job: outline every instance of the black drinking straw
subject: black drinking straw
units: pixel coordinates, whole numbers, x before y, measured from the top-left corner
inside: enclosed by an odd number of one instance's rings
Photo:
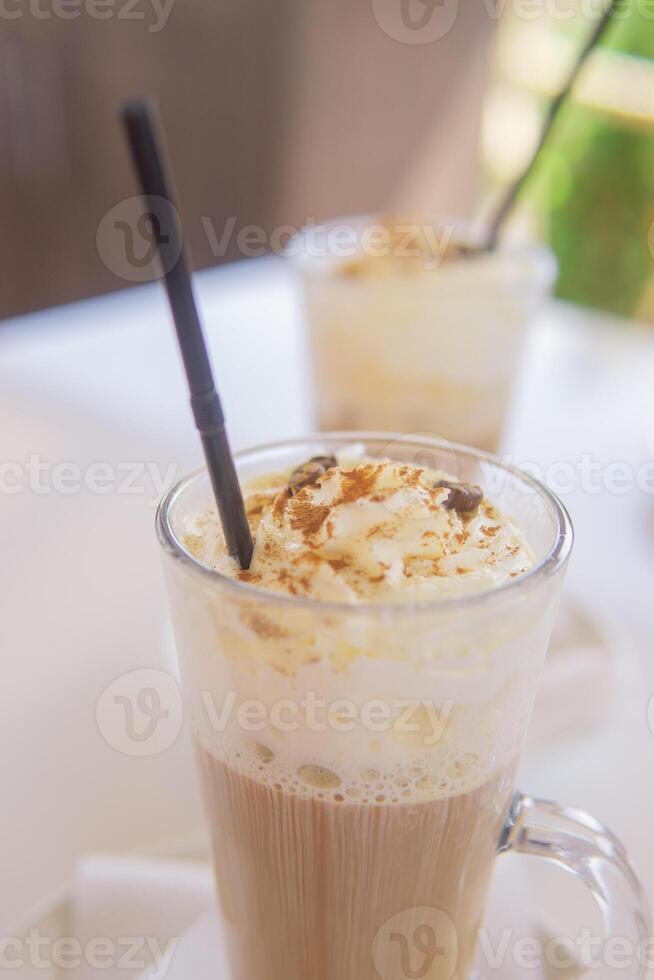
[[[209,473],[229,553],[238,560],[242,569],[248,569],[252,557],[253,543],[238,479],[225,428],[225,421],[221,404],[215,385],[202,328],[194,298],[189,267],[184,251],[181,231],[164,164],[164,159],[154,111],[146,101],[134,99],[121,108],[121,115],[143,196],[157,210],[150,220],[164,270],[164,281],[174,321],[190,392],[190,399],[196,426],[200,434]],[[175,260],[171,267],[162,254],[162,245],[166,245],[166,255],[174,256]]]
[[[602,16],[598,20],[590,36],[576,60],[565,84],[549,107],[544,125],[537,145],[527,165],[506,192],[489,223],[489,229],[484,249],[491,250],[496,247],[501,229],[523,188],[531,176],[553,129],[560,112],[568,98],[586,61],[604,34],[617,7],[624,0],[612,0]]]

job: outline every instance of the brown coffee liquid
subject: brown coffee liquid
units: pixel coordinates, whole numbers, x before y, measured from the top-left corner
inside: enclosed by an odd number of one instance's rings
[[[282,787],[241,774],[198,746],[215,856],[218,893],[226,929],[233,980],[391,980],[468,980],[499,836],[508,811],[513,787],[513,767],[496,772],[489,780],[471,791],[443,798],[390,803],[381,795],[364,803],[329,793],[327,798],[294,794]]]

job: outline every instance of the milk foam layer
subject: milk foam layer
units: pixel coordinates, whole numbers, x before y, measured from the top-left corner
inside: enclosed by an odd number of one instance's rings
[[[461,511],[452,506],[452,478],[441,472],[389,460],[341,461],[318,474],[316,479],[293,493],[289,490],[290,473],[267,475],[246,489],[245,501],[256,545],[250,569],[243,573],[227,554],[222,529],[215,509],[195,518],[183,543],[194,556],[211,568],[261,588],[325,601],[398,603],[449,598],[490,589],[527,571],[534,564],[528,545],[513,521],[484,499],[473,511]]]
[[[500,766],[510,765],[518,753],[517,742],[498,755],[497,748],[490,743],[480,752],[466,751],[465,738],[457,737],[456,729],[462,721],[451,721],[451,733],[445,745],[433,750],[412,751],[409,745],[403,753],[387,751],[387,741],[378,738],[376,753],[363,766],[355,749],[347,760],[329,752],[329,735],[318,754],[289,751],[284,747],[279,757],[270,747],[270,732],[258,738],[241,735],[234,739],[211,736],[206,727],[196,726],[195,734],[198,742],[214,758],[228,765],[230,769],[278,791],[303,798],[362,805],[384,805],[444,799],[470,792],[483,785]]]

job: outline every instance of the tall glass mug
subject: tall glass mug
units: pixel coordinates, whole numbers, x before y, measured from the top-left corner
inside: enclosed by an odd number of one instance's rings
[[[182,480],[162,501],[158,519],[188,715],[193,728],[213,844],[218,892],[234,980],[465,980],[470,972],[492,870],[499,852],[529,852],[556,862],[576,874],[599,901],[608,934],[638,939],[646,933],[648,910],[620,844],[592,818],[515,792],[515,773],[573,539],[569,520],[559,501],[538,482],[486,455],[432,440],[361,434],[327,434],[241,453],[236,460],[241,480],[290,468],[316,454],[335,452],[357,442],[369,456],[404,460],[447,470],[460,480],[481,483],[487,498],[513,517],[524,531],[535,556],[534,570],[491,591],[425,604],[348,605],[270,593],[205,569],[186,551],[182,542],[190,517],[204,511],[211,501],[210,483],[204,470]]]
[[[466,255],[457,247],[475,240],[472,230],[461,222],[388,222],[379,217],[350,217],[322,226],[310,227],[292,239],[287,250],[302,278],[317,425],[326,430],[382,429],[431,433],[493,452],[501,440],[529,321],[553,284],[557,267],[552,253],[541,247],[502,246],[490,254]]]

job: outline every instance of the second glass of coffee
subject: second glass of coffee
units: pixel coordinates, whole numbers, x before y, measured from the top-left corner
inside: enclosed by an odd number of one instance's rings
[[[501,440],[528,325],[554,282],[556,265],[553,255],[543,247],[504,245],[487,254],[468,250],[476,239],[471,228],[459,222],[373,217],[350,217],[305,230],[289,242],[288,253],[300,274],[304,301],[316,419],[320,429],[345,431],[359,429],[428,434],[495,452]]]

